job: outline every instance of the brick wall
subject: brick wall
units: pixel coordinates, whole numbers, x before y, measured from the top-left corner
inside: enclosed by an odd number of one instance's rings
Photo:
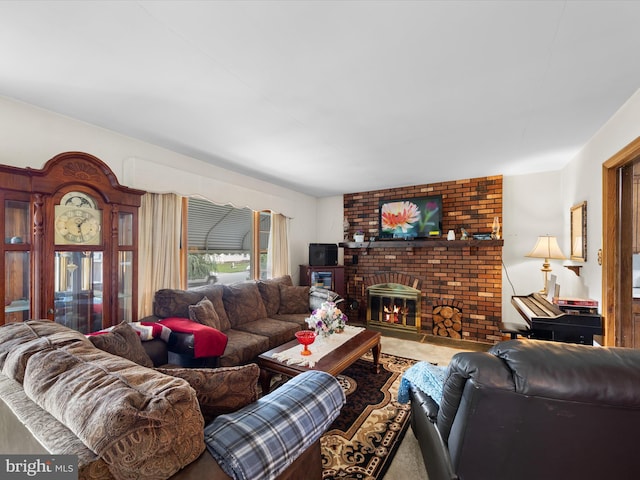
[[[389,247],[363,248],[345,248],[345,278],[348,299],[359,300],[360,312],[350,312],[351,316],[358,315],[364,322],[366,310],[366,292],[370,279],[388,272],[399,274],[398,278],[416,278],[420,280],[422,333],[432,334],[432,310],[434,305],[441,304],[441,299],[454,300],[461,305],[463,321],[462,335],[464,339],[482,342],[494,343],[502,339],[498,327],[501,318],[502,284],[501,262],[502,256],[501,242],[458,242],[450,243],[434,242],[425,246],[393,247],[394,241],[388,241]],[[387,200],[441,194],[443,199],[443,213],[442,228],[444,235],[450,229],[454,229],[458,238],[462,226],[471,234],[491,231],[493,220],[496,215],[502,222],[502,176],[494,176],[350,194],[344,195],[344,214],[350,223],[349,238],[358,230],[364,230],[366,238],[378,236],[378,206],[381,199]]]

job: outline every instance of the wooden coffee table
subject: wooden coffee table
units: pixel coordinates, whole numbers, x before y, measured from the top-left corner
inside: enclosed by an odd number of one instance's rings
[[[290,341],[258,356],[257,362],[260,368],[260,379],[263,395],[269,392],[271,379],[274,374],[282,374],[292,377],[309,370],[317,370],[326,372],[335,376],[339,374],[370,350],[372,351],[375,371],[379,373],[380,369],[379,362],[381,333],[369,330],[364,330],[320,359],[313,367],[309,367],[285,363],[274,358],[273,355],[298,345],[302,348],[297,340]]]

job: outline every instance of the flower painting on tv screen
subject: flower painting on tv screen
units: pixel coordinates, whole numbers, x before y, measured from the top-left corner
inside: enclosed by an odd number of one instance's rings
[[[424,197],[380,202],[380,228],[381,236],[385,238],[412,238],[439,235],[441,230],[442,202],[440,196]]]

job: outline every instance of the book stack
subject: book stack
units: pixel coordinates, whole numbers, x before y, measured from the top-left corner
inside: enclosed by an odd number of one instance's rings
[[[568,297],[554,297],[552,302],[556,305],[563,311],[567,313],[582,314],[598,314],[598,301],[593,299],[576,298]]]

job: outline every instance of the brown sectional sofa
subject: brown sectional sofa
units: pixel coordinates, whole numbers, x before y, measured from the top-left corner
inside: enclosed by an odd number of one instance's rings
[[[0,454],[49,454],[78,456],[78,479],[230,479],[205,447],[205,422],[218,415],[234,411],[244,406],[264,411],[264,403],[256,403],[258,372],[257,365],[215,369],[149,368],[132,361],[148,364],[151,358],[143,353],[148,347],[156,359],[167,359],[160,351],[163,341],[141,342],[131,327],[121,323],[110,334],[89,339],[78,332],[46,319],[0,325]],[[278,479],[310,478],[321,479],[322,473],[319,440],[314,441],[278,475]],[[340,390],[337,380],[332,388]],[[267,395],[260,402],[270,402]]]
[[[302,286],[293,286],[289,275],[274,279],[242,282],[230,285],[208,285],[186,290],[163,289],[156,292],[154,299],[154,315],[140,320],[144,322],[157,321],[167,318],[190,318],[190,309],[206,297],[213,305],[217,318],[210,324],[224,333],[228,339],[223,355],[213,361],[195,358],[193,352],[193,336],[185,333],[172,332],[169,344],[170,350],[179,357],[171,356],[171,362],[186,366],[214,365],[227,367],[247,364],[255,360],[258,355],[270,349],[294,339],[297,331],[306,328],[305,319],[310,315],[310,288]]]

